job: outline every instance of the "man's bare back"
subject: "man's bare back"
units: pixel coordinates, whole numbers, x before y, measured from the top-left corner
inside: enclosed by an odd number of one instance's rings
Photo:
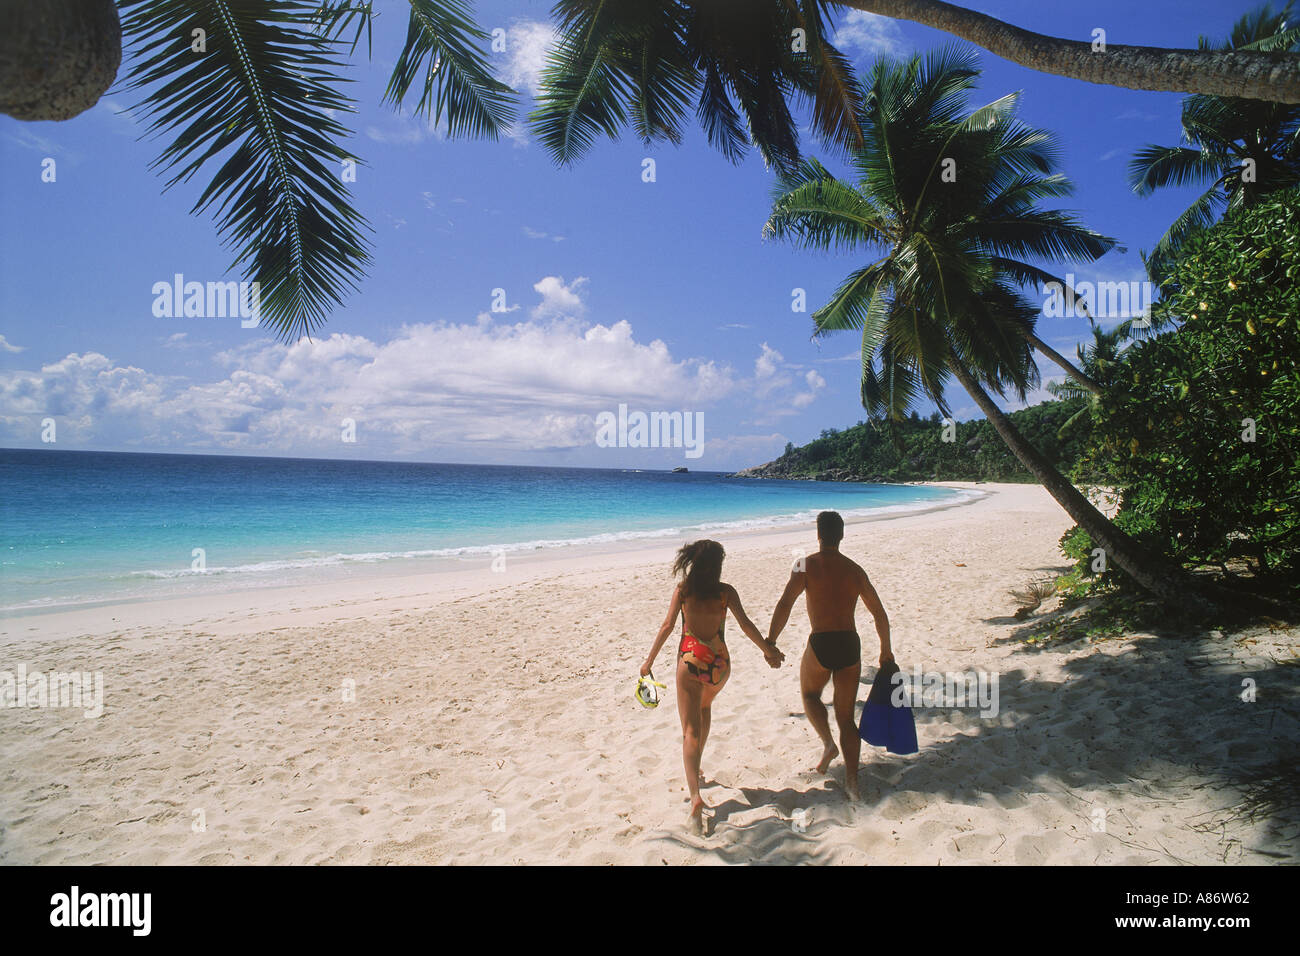
[[[837,551],[826,551],[809,555],[803,559],[805,578],[805,596],[808,615],[813,632],[856,630],[855,611],[858,599],[870,586],[866,573],[858,564]]]
[[[805,711],[824,748],[815,769],[823,774],[841,750],[835,745],[826,708],[821,699],[826,684],[833,681],[834,710],[845,760],[845,787],[850,799],[858,799],[857,775],[860,746],[853,714],[861,672],[861,647],[855,621],[856,604],[860,598],[872,616],[880,642],[880,665],[892,659],[888,618],[864,569],[838,551],[843,534],[843,519],[834,512],[823,512],[818,518],[819,551],[797,561],[775,610],[767,639],[772,646],[784,628],[799,594],[804,594],[812,632],[801,662],[800,679]]]

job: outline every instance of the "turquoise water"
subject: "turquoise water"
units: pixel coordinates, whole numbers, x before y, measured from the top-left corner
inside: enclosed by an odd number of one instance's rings
[[[643,539],[709,536],[720,538],[754,527],[809,521],[819,510],[836,509],[848,517],[955,502],[963,493],[915,486],[736,479],[717,473],[672,474],[661,472],[0,449],[0,610],[8,612],[303,582],[385,566],[414,573],[477,558]],[[202,568],[196,567],[195,549],[202,549]]]

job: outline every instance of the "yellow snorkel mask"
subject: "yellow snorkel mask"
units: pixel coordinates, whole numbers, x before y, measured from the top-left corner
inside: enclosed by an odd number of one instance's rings
[[[667,689],[665,685],[654,680],[652,671],[648,677],[642,677],[638,679],[635,695],[638,702],[645,708],[654,708],[658,706],[659,700],[659,694],[657,689]]]

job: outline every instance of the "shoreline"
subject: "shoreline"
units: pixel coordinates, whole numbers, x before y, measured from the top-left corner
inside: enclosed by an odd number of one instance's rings
[[[903,671],[982,673],[998,681],[998,714],[944,705],[914,709],[920,753],[904,757],[864,747],[860,805],[844,798],[842,761],[822,775],[811,769],[822,750],[803,713],[798,674],[809,621],[800,600],[779,643],[787,662],[773,671],[737,632],[732,637],[733,674],[717,700],[703,764],[709,832],[689,833],[670,643],[654,664],[668,688],[659,708],[645,710],[632,699],[636,674],[670,603],[672,543],[613,554],[513,564],[501,575],[483,570],[302,589],[217,602],[163,602],[48,617],[41,631],[18,630],[0,642],[0,671],[79,672],[102,677],[102,709],[95,717],[68,706],[1,707],[0,864],[78,865],[545,864],[1147,864],[1288,862],[1297,857],[1280,818],[1227,812],[1247,799],[1242,782],[1277,759],[1275,740],[1296,724],[1285,708],[1242,703],[1245,677],[1268,689],[1284,685],[1293,636],[1260,628],[1241,641],[1193,632],[1176,641],[1140,634],[1048,646],[1026,644],[1007,589],[1067,564],[1056,543],[1072,522],[1042,487],[985,484],[987,495],[965,506],[847,525],[843,550],[866,568],[889,615],[894,652]],[[813,527],[728,538],[724,576],[764,631],[796,555],[816,547]],[[875,632],[864,613],[860,705],[875,674]]]
[[[443,592],[460,596],[482,589],[533,579],[557,563],[604,558],[633,560],[652,555],[658,560],[667,546],[674,550],[684,541],[714,535],[733,543],[811,528],[811,519],[782,520],[783,514],[731,523],[735,528],[704,529],[697,534],[684,534],[674,529],[614,541],[565,543],[528,549],[513,544],[471,555],[394,558],[390,562],[349,562],[328,566],[323,581],[234,585],[191,594],[159,594],[0,610],[0,645],[21,633],[36,631],[61,634],[107,616],[111,624],[148,618],[148,611],[130,611],[164,604],[172,621],[183,621],[183,614],[173,613],[181,605],[198,605],[206,615],[231,607],[275,607],[282,598],[307,593],[311,602],[341,591],[355,596],[386,583],[404,594],[436,596]],[[992,494],[987,483],[964,482],[923,482],[914,485],[966,492],[962,497],[940,502],[882,506],[864,514],[845,514],[845,526],[902,519],[968,506]],[[531,572],[521,576],[509,573],[512,566]],[[492,572],[494,563],[504,564],[504,571]],[[297,571],[305,578],[313,569],[303,568]],[[476,581],[486,573],[492,574],[487,582]]]

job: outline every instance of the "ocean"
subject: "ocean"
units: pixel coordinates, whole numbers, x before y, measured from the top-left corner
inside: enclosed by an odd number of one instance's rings
[[[417,573],[546,551],[656,539],[719,538],[761,527],[809,523],[818,510],[838,509],[846,518],[934,507],[959,501],[966,492],[915,486],[729,478],[723,473],[648,471],[40,450],[0,450],[0,613],[7,614],[308,582],[382,571]]]

